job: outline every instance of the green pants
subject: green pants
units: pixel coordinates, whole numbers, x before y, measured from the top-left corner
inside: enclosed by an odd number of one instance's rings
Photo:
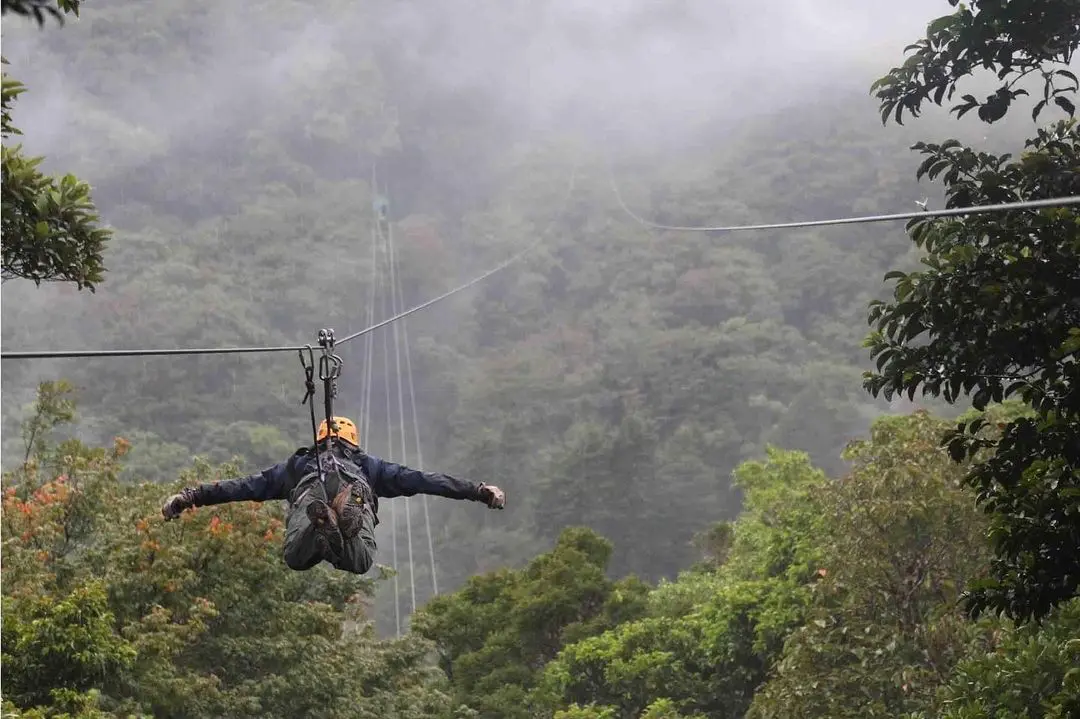
[[[358,534],[350,539],[343,539],[343,552],[341,557],[326,556],[313,525],[307,514],[307,506],[317,499],[328,503],[332,496],[328,496],[326,485],[315,476],[297,486],[293,494],[295,500],[290,502],[286,514],[286,530],[284,542],[284,560],[291,569],[302,571],[310,569],[325,559],[338,569],[358,574],[364,574],[371,568],[377,548],[374,535],[374,516],[370,505],[365,502],[361,509],[363,520]],[[337,472],[329,472],[328,479],[332,485],[337,485]]]

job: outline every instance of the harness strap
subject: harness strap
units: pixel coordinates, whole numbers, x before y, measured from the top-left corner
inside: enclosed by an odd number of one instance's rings
[[[346,453],[346,457],[339,457],[334,448],[328,446],[321,450],[316,445],[315,450],[318,476],[327,488],[327,494],[335,495],[347,486],[356,491],[371,508],[375,524],[379,525],[378,510],[378,500],[369,479],[358,462]],[[315,473],[307,469],[302,475],[299,485],[304,485]],[[335,486],[326,486],[331,478],[340,483]],[[324,453],[328,455],[325,461],[321,458]]]

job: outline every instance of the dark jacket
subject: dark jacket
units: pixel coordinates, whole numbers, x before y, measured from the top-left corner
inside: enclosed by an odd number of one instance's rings
[[[375,496],[387,498],[428,494],[454,499],[481,501],[480,483],[458,479],[448,475],[421,471],[383,460],[359,450],[345,449],[344,454],[362,470]],[[309,447],[297,450],[288,460],[246,477],[199,485],[195,494],[194,505],[200,506],[239,501],[291,500],[291,494],[300,479],[316,469],[316,459],[313,449]]]

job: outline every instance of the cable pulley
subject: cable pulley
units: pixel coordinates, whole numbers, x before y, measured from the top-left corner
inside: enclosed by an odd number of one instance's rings
[[[335,337],[333,329],[324,328],[318,331],[318,344],[322,351],[317,363],[314,356],[314,348],[309,343],[299,350],[300,361],[305,373],[305,384],[306,392],[300,404],[309,404],[313,441],[319,474],[323,478],[323,468],[321,462],[321,454],[318,450],[318,427],[315,415],[314,396],[316,391],[315,372],[317,365],[319,380],[323,383],[324,409],[326,418],[328,446],[332,446],[335,441],[338,428],[333,416],[333,401],[337,395],[337,381],[340,377],[343,364],[342,358],[334,353]]]
[[[317,450],[318,436],[314,405],[314,396],[316,389],[314,378],[316,364],[312,346],[309,344],[299,350],[300,361],[305,373],[305,382],[306,392],[300,404],[309,404],[313,443],[315,450],[317,465],[320,477],[324,477],[321,463],[320,454]],[[305,350],[308,354],[305,359]]]
[[[318,335],[318,342],[323,351],[319,361],[319,377],[324,387],[324,406],[329,436],[332,442],[338,428],[333,417],[333,401],[337,396],[337,380],[340,376],[343,363],[341,357],[333,353],[335,342],[335,337],[333,329],[320,329]]]

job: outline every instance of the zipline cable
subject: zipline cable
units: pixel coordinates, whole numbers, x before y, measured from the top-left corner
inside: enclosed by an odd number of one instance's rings
[[[684,232],[735,232],[799,228],[884,222],[924,218],[946,217],[1018,210],[1068,206],[1080,204],[1080,195],[1005,203],[934,210],[924,210],[902,213],[846,217],[833,219],[747,225],[719,226],[689,226],[667,225],[654,222],[640,216],[628,207],[616,183],[613,171],[609,163],[608,170],[611,188],[619,204],[625,213],[641,225],[653,229]]]
[[[89,350],[0,352],[0,359],[38,359],[135,356],[188,355],[202,355],[225,354],[295,352],[305,349],[307,345],[291,345],[287,346],[239,347],[209,348],[149,349],[117,350]]]
[[[622,209],[637,222],[652,229],[693,232],[730,232],[797,228],[897,221],[902,220],[981,214],[1019,210],[1070,206],[1080,204],[1080,196],[1072,196],[986,205],[867,216],[857,216],[823,220],[732,226],[681,226],[656,223],[639,216],[627,206],[611,175],[611,186]],[[111,350],[35,351],[0,352],[0,359],[41,359],[131,356],[193,355],[292,352],[303,349],[306,345],[206,348]],[[467,282],[429,300],[338,340],[339,345],[398,321],[476,285],[519,261],[541,243],[539,239],[496,266]]]
[[[401,320],[406,362],[406,375],[408,379],[408,390],[412,415],[413,432],[416,446],[417,466],[422,472],[424,467],[413,376],[410,346],[407,324],[407,319]],[[433,595],[438,595],[437,572],[427,495],[423,493],[420,497],[423,511],[426,536],[429,553]],[[397,287],[399,306],[404,306],[404,299],[400,282]]]
[[[398,321],[467,289],[494,275],[517,262],[539,246],[546,237],[547,229],[539,234],[534,241],[501,263],[480,275],[440,295],[393,316],[376,324],[351,334],[336,342],[342,344]],[[576,164],[569,180],[563,208],[569,199],[575,185],[578,168]],[[549,227],[555,224],[554,219]]]
[[[399,601],[399,576],[396,570],[398,563],[397,535],[398,531],[397,504],[390,501],[391,517],[391,550],[392,562],[395,569],[393,580],[393,588],[395,600],[395,618],[396,636],[401,637],[401,621]],[[393,433],[391,403],[390,374],[389,369],[390,363],[388,343],[383,341],[384,353],[384,382],[386,402],[387,440],[387,457],[393,456]],[[385,294],[382,299],[383,308],[388,310]]]
[[[371,415],[371,407],[373,392],[374,339],[370,336],[367,345],[367,351],[365,371],[362,381],[363,385],[362,395],[363,399],[362,408],[363,447],[370,447],[371,429],[372,422]],[[377,271],[377,249],[375,233],[372,229],[371,237],[373,249],[372,258],[373,269],[372,298],[368,313],[369,317],[373,319],[376,293],[376,289],[380,283],[380,278]]]
[[[370,447],[371,427],[371,404],[373,392],[372,377],[373,377],[374,345],[373,341],[368,341],[367,353],[364,372],[362,380],[362,401],[361,405],[362,439],[364,449]],[[374,288],[378,280],[377,273],[372,273],[376,275],[373,282],[373,290],[371,294],[375,295]],[[369,317],[374,315],[374,299],[369,310]],[[373,247],[375,238],[372,231]]]
[[[0,352],[0,359],[36,359],[141,356],[229,354],[252,353],[296,352],[305,349],[306,345],[289,345],[284,346],[204,348],[105,350],[31,351]],[[468,281],[452,289],[411,308],[337,340],[335,344],[340,345],[373,332],[431,306],[476,285],[519,261],[542,243],[544,232],[535,241],[497,265]],[[568,187],[567,201],[575,183],[577,168],[575,165]]]
[[[366,339],[364,351],[364,359],[361,369],[361,386],[360,409],[361,432],[364,436],[368,435],[367,424],[370,420],[370,398],[371,386],[370,381],[373,358],[373,337],[369,335]],[[374,322],[374,308],[376,293],[376,284],[378,280],[377,263],[377,247],[375,239],[374,228],[371,232],[371,269],[369,299],[367,305],[367,317],[366,321],[369,325]],[[368,446],[365,439],[364,447]]]
[[[398,413],[402,460],[402,464],[409,464],[405,424],[401,359],[400,322],[392,326],[394,342]],[[398,313],[397,291],[398,283],[393,236],[393,228],[387,220],[384,238],[387,254],[391,312]],[[406,526],[407,554],[411,602],[411,611],[416,612],[415,569],[412,538],[410,497],[404,497],[404,509]]]

